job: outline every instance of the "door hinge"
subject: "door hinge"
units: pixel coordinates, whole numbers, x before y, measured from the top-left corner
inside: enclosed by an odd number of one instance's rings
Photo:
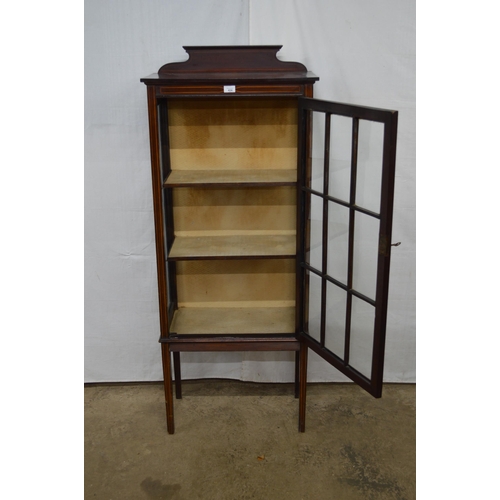
[[[380,237],[379,248],[379,254],[386,256],[390,255],[389,254],[389,250],[391,246],[400,246],[401,242],[394,243],[392,244],[388,244],[387,237],[383,235]]]

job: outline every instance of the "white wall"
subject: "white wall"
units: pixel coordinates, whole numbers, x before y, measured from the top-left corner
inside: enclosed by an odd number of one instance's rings
[[[391,0],[346,2],[342,0],[151,0],[140,2],[129,0],[85,0],[85,349],[86,381],[148,381],[162,379],[158,339],[159,333],[148,131],[145,87],[138,79],[155,72],[163,63],[187,59],[182,45],[220,45],[279,44],[284,46],[279,55],[283,60],[300,61],[320,77],[314,95],[319,98],[399,110],[399,130],[393,240],[403,243],[393,251],[387,337],[385,381],[415,381],[415,6],[412,0]],[[182,353],[184,378],[225,377],[261,381],[292,381],[293,364],[289,353]],[[311,353],[309,371],[309,381],[345,380],[342,375]]]

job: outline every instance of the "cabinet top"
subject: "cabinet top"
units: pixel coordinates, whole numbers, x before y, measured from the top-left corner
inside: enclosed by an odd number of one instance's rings
[[[185,61],[164,64],[157,73],[141,79],[143,83],[150,85],[164,84],[170,81],[175,83],[190,82],[228,82],[249,81],[266,83],[277,80],[285,82],[312,83],[320,79],[312,73],[301,63],[282,61],[277,58],[277,52],[283,47],[279,45],[272,45],[266,46],[260,45],[248,46],[183,46],[190,57]]]

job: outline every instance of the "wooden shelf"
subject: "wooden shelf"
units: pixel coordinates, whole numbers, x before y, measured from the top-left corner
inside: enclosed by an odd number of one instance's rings
[[[291,258],[296,256],[296,235],[246,235],[200,236],[176,236],[168,257],[171,260],[212,259],[222,258],[223,259],[234,258],[238,259],[245,258]]]
[[[297,179],[297,171],[293,169],[258,169],[254,170],[246,169],[238,170],[176,170],[171,172],[164,184],[165,187],[188,187],[195,186],[218,187],[241,185],[245,187],[268,185],[271,186],[295,186]]]
[[[295,307],[221,307],[207,308],[185,307],[175,311],[170,330],[172,334],[184,335],[188,334],[222,334],[291,334],[295,332]]]

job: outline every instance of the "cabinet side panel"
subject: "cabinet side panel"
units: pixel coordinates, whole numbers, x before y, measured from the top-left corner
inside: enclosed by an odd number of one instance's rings
[[[168,317],[169,299],[167,285],[167,271],[165,263],[165,233],[162,187],[163,181],[161,168],[160,147],[158,123],[157,103],[154,88],[148,87],[147,93],[148,97],[148,110],[150,142],[151,164],[154,218],[156,251],[157,271],[159,306],[160,328],[160,333],[161,337],[167,337],[169,333],[169,324]]]

